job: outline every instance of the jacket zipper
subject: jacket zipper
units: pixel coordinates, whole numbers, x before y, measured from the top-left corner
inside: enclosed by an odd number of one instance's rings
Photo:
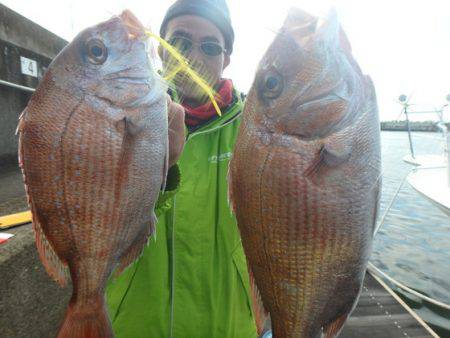
[[[171,244],[172,248],[171,263],[171,278],[170,307],[170,323],[169,332],[170,338],[173,338],[174,308],[174,295],[175,265],[175,211],[176,201],[176,197],[175,195],[173,199],[172,218],[172,233]]]
[[[175,289],[174,285],[175,275],[175,220],[176,196],[174,196],[172,211],[172,237],[171,242],[172,246],[171,265],[171,287],[170,310],[170,323],[169,332],[170,338],[173,338],[174,311],[174,297]],[[217,130],[230,124],[236,120],[243,113],[238,113],[227,122],[216,127],[211,129],[194,133],[186,136],[186,144],[190,140],[195,136],[212,132]]]

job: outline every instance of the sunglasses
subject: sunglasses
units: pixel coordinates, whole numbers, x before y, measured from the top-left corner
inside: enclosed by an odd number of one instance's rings
[[[203,54],[207,56],[217,56],[227,51],[219,44],[215,42],[211,41],[205,41],[198,44],[187,38],[178,36],[172,36],[168,41],[172,46],[176,48],[179,52],[185,55],[189,53],[192,49],[194,45],[199,47]]]

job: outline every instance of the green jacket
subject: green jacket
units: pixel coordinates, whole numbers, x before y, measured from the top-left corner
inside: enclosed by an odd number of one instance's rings
[[[236,222],[229,208],[227,196],[227,175],[229,162],[238,132],[243,104],[239,94],[234,90],[234,103],[219,117],[189,135],[182,155],[178,163],[181,173],[181,180],[176,193],[167,192],[159,199],[156,211],[158,218],[156,236],[151,238],[141,257],[119,277],[108,284],[107,291],[107,300],[116,338],[255,338],[257,334],[251,307],[249,280],[246,262]]]

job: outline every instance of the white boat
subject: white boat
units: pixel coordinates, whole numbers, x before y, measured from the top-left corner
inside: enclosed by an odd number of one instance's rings
[[[409,184],[417,191],[446,213],[450,218],[450,193],[449,174],[449,170],[447,166],[441,167],[422,167],[414,168],[407,178]]]
[[[410,155],[407,155],[402,159],[406,162],[417,166],[407,177],[408,183],[417,191],[426,198],[436,205],[450,217],[450,131],[450,123],[445,123],[444,118],[444,109],[448,107],[448,103],[442,106],[439,110],[433,111],[438,114],[439,121],[436,125],[442,132],[444,144],[444,150],[443,155],[434,155],[430,154],[420,155],[415,155],[413,147],[411,133],[409,125],[408,112],[409,105],[405,95],[398,98],[403,105],[403,111],[406,117],[408,128],[408,134],[410,150]],[[450,102],[450,95],[447,95],[447,101]]]

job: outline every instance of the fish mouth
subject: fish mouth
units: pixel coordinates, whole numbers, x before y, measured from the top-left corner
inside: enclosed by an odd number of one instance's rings
[[[147,37],[145,33],[146,29],[133,13],[129,10],[124,10],[119,16],[119,17],[126,28],[128,33],[128,37],[132,40],[138,39],[141,40]]]
[[[151,73],[147,70],[143,70],[139,71],[139,69],[134,69],[133,67],[129,67],[122,70],[111,73],[105,76],[105,80],[110,81],[118,81],[134,83],[145,83],[149,82],[151,77]]]
[[[106,79],[109,81],[117,81],[132,84],[150,84],[150,82],[151,82],[149,77],[140,77],[126,76],[123,76],[119,77],[113,77]]]
[[[348,101],[347,99],[333,93],[329,94],[326,94],[317,96],[313,98],[309,99],[305,102],[297,106],[297,110],[301,111],[313,107],[319,107],[334,101]]]

